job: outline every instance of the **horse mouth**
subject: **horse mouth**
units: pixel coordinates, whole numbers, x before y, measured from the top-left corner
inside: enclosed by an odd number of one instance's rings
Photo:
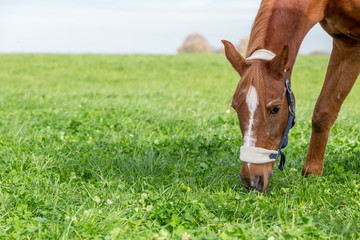
[[[272,171],[269,172],[265,174],[261,173],[256,174],[253,176],[246,176],[241,174],[241,171],[240,174],[240,178],[246,190],[250,190],[251,189],[256,190],[260,192],[265,192],[267,189],[270,178],[272,175]]]

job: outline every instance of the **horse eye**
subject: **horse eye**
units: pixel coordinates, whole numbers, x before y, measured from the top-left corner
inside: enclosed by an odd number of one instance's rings
[[[279,112],[280,108],[276,106],[274,107],[270,110],[270,114],[277,114]]]

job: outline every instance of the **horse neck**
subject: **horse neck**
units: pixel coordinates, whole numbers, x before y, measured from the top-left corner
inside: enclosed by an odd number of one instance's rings
[[[292,69],[300,46],[305,36],[310,29],[323,18],[326,5],[328,0],[321,1],[317,0],[263,0],[257,16],[250,36],[249,45],[247,53],[248,57],[254,51],[260,48],[264,48],[278,54],[283,48],[285,44],[288,44],[290,50],[289,53],[289,57],[288,68]]]

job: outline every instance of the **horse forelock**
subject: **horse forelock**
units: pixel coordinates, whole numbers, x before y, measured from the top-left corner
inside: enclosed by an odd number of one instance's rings
[[[273,15],[274,7],[276,4],[276,0],[263,0],[260,7],[254,22],[251,32],[249,40],[249,44],[248,44],[246,56],[249,57],[255,50],[264,48],[265,43],[266,39],[265,39],[267,34],[268,28],[269,23]]]
[[[240,106],[245,100],[248,93],[252,85],[256,89],[259,100],[259,105],[261,108],[263,115],[266,116],[265,111],[266,113],[265,94],[265,81],[264,77],[265,73],[265,69],[264,64],[258,61],[253,61],[248,67],[237,86],[237,87],[232,99],[232,104],[235,110],[238,111]]]

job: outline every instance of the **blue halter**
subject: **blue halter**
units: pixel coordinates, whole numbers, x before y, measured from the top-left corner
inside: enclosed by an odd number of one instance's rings
[[[285,154],[281,150],[286,147],[288,144],[288,134],[290,130],[295,124],[295,113],[294,109],[295,105],[294,103],[294,99],[292,95],[291,82],[287,79],[286,74],[286,70],[284,73],[286,90],[286,94],[289,107],[289,115],[287,125],[283,134],[283,136],[277,154],[271,154],[269,155],[270,159],[274,159],[276,160],[280,155],[281,157],[279,165],[279,170],[284,171],[283,170],[286,160]]]

